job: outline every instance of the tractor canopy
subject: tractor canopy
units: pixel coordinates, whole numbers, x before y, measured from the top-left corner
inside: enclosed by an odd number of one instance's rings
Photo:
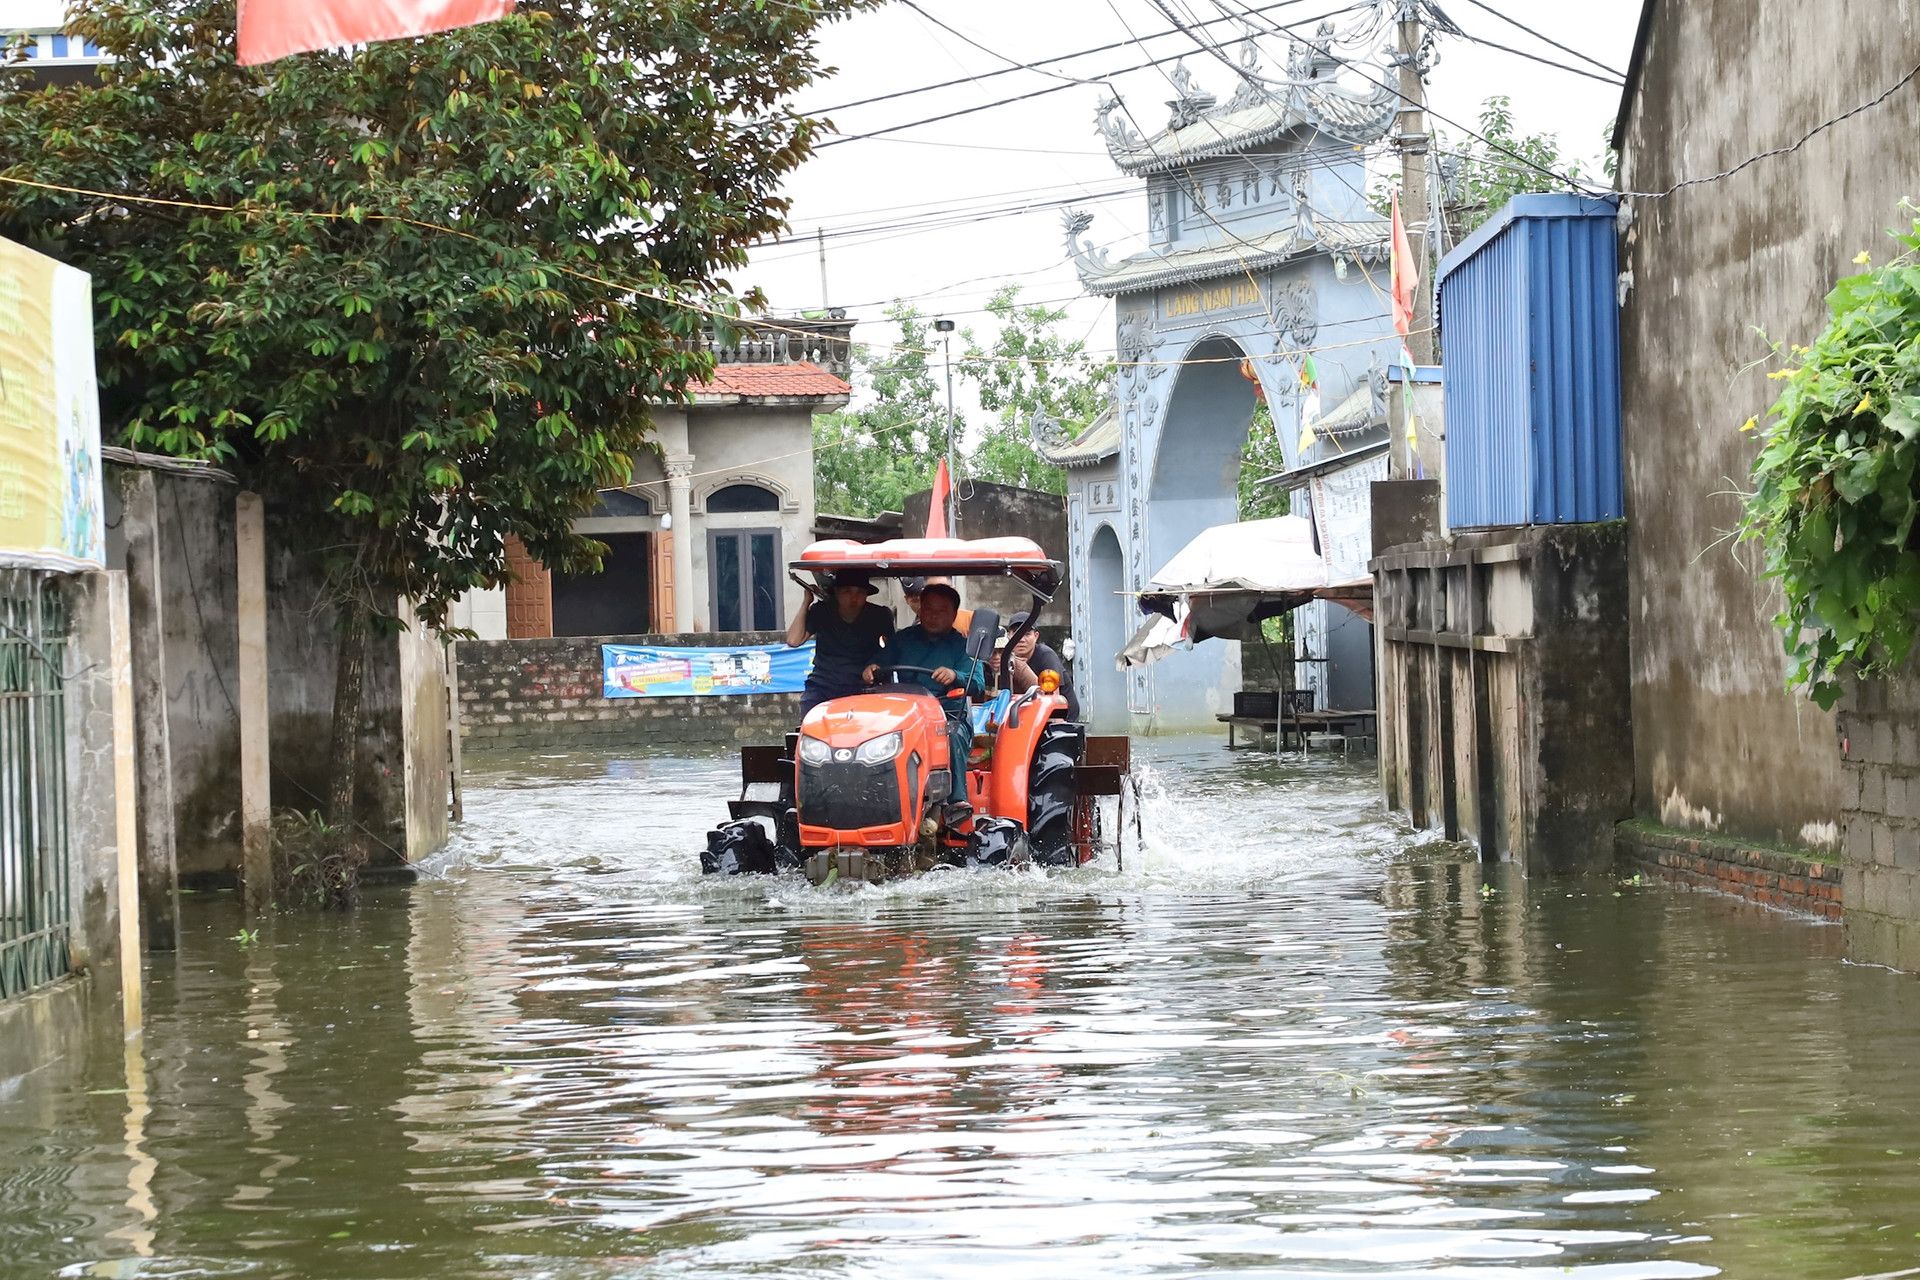
[[[790,565],[796,571],[815,573],[824,586],[832,573],[850,570],[876,577],[943,576],[981,576],[1010,577],[1024,585],[1039,601],[1050,601],[1060,582],[1061,565],[1049,558],[1038,544],[1027,538],[1003,537],[980,539],[898,539],[872,543],[838,540],[814,542]]]

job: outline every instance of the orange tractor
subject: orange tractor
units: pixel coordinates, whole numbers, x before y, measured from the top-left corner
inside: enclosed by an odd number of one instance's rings
[[[951,700],[968,696],[956,687],[940,698],[916,683],[884,683],[817,705],[783,745],[742,749],[742,796],[729,804],[731,820],[710,832],[701,863],[708,874],[770,873],[799,868],[814,882],[875,881],[945,866],[1076,866],[1092,860],[1099,840],[1097,798],[1121,795],[1130,762],[1126,737],[1089,737],[1084,725],[1070,719],[1051,672],[1024,694],[1007,689],[1005,657],[993,657],[1000,618],[991,610],[975,608],[967,634],[967,656],[987,663],[991,685],[985,699],[960,709]],[[791,567],[825,585],[836,572],[853,571],[875,578],[937,575],[1008,578],[1031,594],[1036,605],[1009,637],[1003,653],[1011,653],[1041,606],[1053,600],[1061,568],[1027,538],[815,542]],[[950,711],[971,719],[972,749],[956,761],[948,728]],[[951,802],[953,770],[965,770],[966,802]],[[879,679],[925,673],[914,667],[888,667],[882,655]]]

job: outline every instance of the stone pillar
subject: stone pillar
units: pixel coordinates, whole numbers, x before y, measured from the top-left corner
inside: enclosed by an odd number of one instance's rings
[[[695,457],[688,453],[667,453],[664,458],[669,490],[669,510],[673,526],[672,533],[673,595],[675,624],[681,631],[696,631],[705,629],[695,614],[693,602],[693,535],[690,516],[691,476]]]
[[[163,618],[163,590],[155,475],[148,469],[125,469],[121,473],[125,534],[138,791],[140,904],[145,944],[150,951],[174,951],[177,945],[178,890]]]
[[[69,622],[68,667],[73,673],[66,685],[67,739],[67,817],[75,912],[72,946],[76,966],[90,974],[96,997],[105,1005],[120,1002],[125,1033],[141,1028],[141,982],[134,730],[126,574],[120,570],[74,574],[64,585]]]
[[[238,693],[242,843],[241,876],[246,910],[257,913],[271,908],[272,898],[268,675],[264,506],[259,494],[244,492],[236,497],[235,522],[236,529]]]

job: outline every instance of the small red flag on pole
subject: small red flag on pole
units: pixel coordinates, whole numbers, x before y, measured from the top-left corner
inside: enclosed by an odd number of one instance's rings
[[[938,464],[930,498],[928,517],[925,536],[929,538],[946,538],[951,536],[947,520],[947,507],[952,486],[946,462],[943,457]]]
[[[513,11],[515,0],[238,0],[238,63],[255,66],[302,52],[439,32],[503,18]]]
[[[1394,324],[1397,333],[1403,337],[1408,335],[1412,326],[1416,291],[1420,278],[1402,218],[1397,193],[1392,196],[1391,225],[1391,284]]]

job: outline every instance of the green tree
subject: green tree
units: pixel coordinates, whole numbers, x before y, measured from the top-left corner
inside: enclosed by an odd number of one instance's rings
[[[937,363],[927,353],[935,348],[931,323],[909,304],[897,303],[885,313],[901,334],[897,350],[857,345],[854,354],[855,380],[871,398],[863,406],[814,417],[816,507],[820,510],[860,517],[901,510],[906,496],[931,486],[937,462],[947,451],[946,393]]]
[[[1484,138],[1446,147],[1441,162],[1444,185],[1444,204],[1450,241],[1456,243],[1468,236],[1516,194],[1565,190],[1566,184],[1553,174],[1574,178],[1582,176],[1578,160],[1562,154],[1557,134],[1522,135],[1516,131],[1510,100],[1504,94],[1486,98],[1478,120],[1477,132]]]
[[[0,96],[0,179],[0,231],[93,274],[104,416],[112,438],[232,466],[320,556],[342,618],[331,807],[337,826],[349,807],[364,635],[393,618],[399,594],[435,623],[462,591],[503,581],[509,535],[556,569],[596,568],[603,547],[570,531],[598,488],[624,482],[649,430],[648,405],[673,400],[708,370],[701,312],[668,300],[733,310],[723,273],[784,222],[778,182],[807,156],[820,127],[785,102],[820,72],[813,41],[820,23],[871,0],[530,0],[506,19],[448,34],[291,58],[262,69],[235,65],[233,0],[95,0],[68,27],[113,55],[94,80],[36,92],[17,79]],[[109,192],[89,195],[17,185],[18,180]]]
[[[970,329],[965,333],[966,353],[958,368],[975,385],[981,407],[995,417],[969,452],[967,473],[974,478],[1061,494],[1065,492],[1065,472],[1039,458],[1028,431],[1033,416],[1040,412],[1076,431],[1091,422],[1108,404],[1115,367],[1111,361],[1098,361],[1087,354],[1085,339],[1067,340],[1058,330],[1069,314],[1064,308],[1018,304],[1019,285],[1008,283],[995,290],[986,307],[999,326],[991,344],[982,347]]]
[[[1284,489],[1259,482],[1288,468],[1269,405],[1262,399],[1256,408],[1242,452],[1238,486],[1239,519],[1243,521],[1265,519],[1288,514],[1290,510],[1290,494]]]

